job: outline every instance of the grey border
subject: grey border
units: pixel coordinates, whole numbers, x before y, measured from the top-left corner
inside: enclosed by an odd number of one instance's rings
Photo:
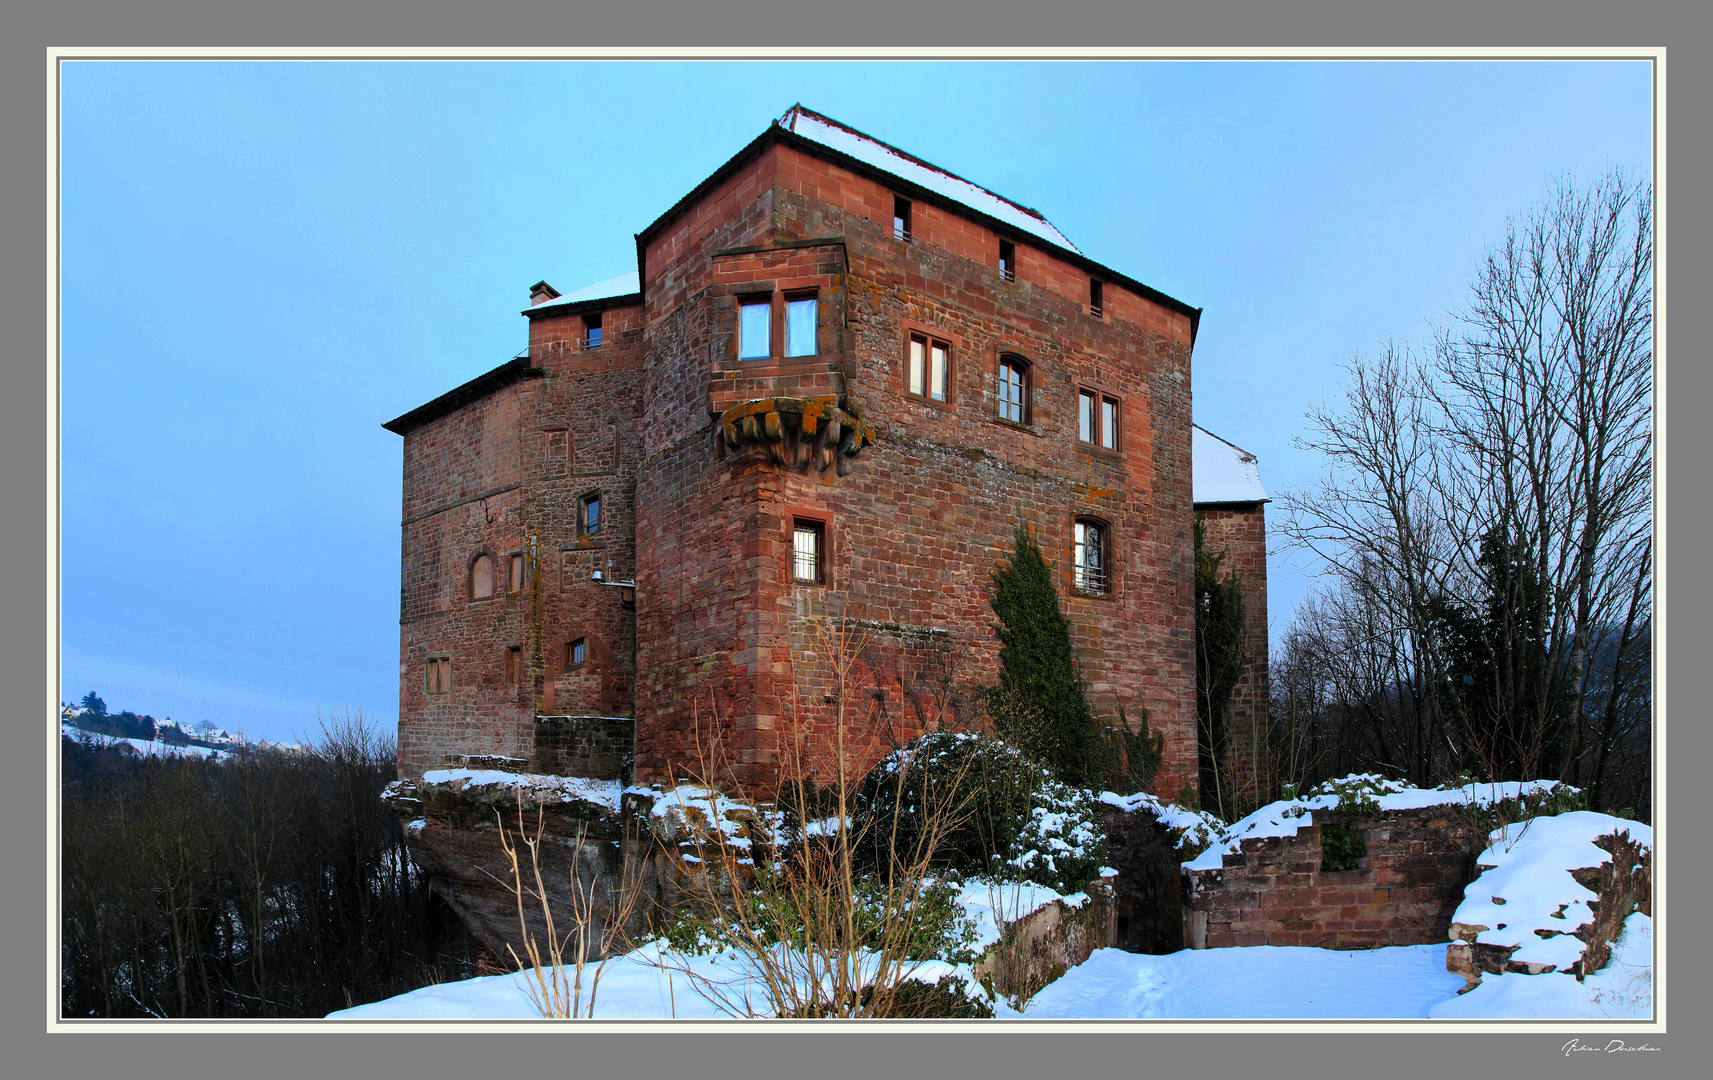
[[[444,45],[536,41],[690,44],[771,42],[890,43],[887,28],[908,23],[914,41],[1201,43],[1218,38],[1261,44],[1536,42],[1663,44],[1674,49],[1670,78],[1674,138],[1670,227],[1672,296],[1707,296],[1703,219],[1688,217],[1700,193],[1683,185],[1706,174],[1707,141],[1693,121],[1707,95],[1698,55],[1706,42],[1690,19],[1638,5],[1511,4],[1448,23],[1441,7],[1377,14],[1366,5],[1321,5],[1313,15],[1278,3],[1208,6],[1196,10],[1083,12],[1060,5],[971,22],[971,0],[932,10],[877,11],[874,4],[819,18],[777,3],[748,21],[701,4],[663,18],[649,3],[586,11],[529,0],[537,11],[490,3],[455,15],[388,0],[353,12],[348,5],[234,13],[215,3],[113,5],[106,12],[64,8],[8,16],[5,52],[7,143],[20,148],[1,165],[9,213],[0,218],[9,258],[0,303],[7,327],[42,327],[46,301],[37,246],[45,190],[33,169],[43,137],[43,47],[50,43],[379,43],[407,38]],[[243,1039],[99,1039],[40,1034],[41,982],[18,976],[7,985],[8,1056],[28,1075],[167,1068],[179,1075],[296,1075],[319,1066],[334,1074],[438,1076],[541,1066],[629,1069],[647,1075],[680,1069],[738,1069],[750,1076],[799,1074],[808,1060],[817,1074],[889,1071],[1032,1077],[1095,1064],[1124,1075],[1152,1070],[1242,1075],[1301,1066],[1325,1076],[1427,1073],[1478,1063],[1482,1071],[1595,1075],[1620,1071],[1597,1055],[1565,1060],[1556,1052],[1561,1038],[1541,1035],[1240,1036],[1216,1039],[1151,1034],[1144,1045],[1120,1036],[1033,1031],[1029,1041],[907,1034],[815,1036],[808,1048],[787,1037],[656,1036],[641,1044],[618,1036],[584,1036],[572,1047],[461,1029],[451,1039],[253,1034]],[[7,392],[1,396],[9,513],[1,526],[9,551],[40,550],[42,536],[23,534],[58,511],[54,499],[44,499],[45,341],[33,329],[5,374]],[[1704,660],[1706,576],[1684,558],[1670,566],[1671,667]],[[1671,1012],[1681,1024],[1705,1007],[1704,941],[1688,941],[1688,919],[1672,923]],[[39,627],[32,616],[13,616],[3,659],[7,687],[40,687],[47,660]],[[8,844],[33,845],[42,835],[31,826],[47,792],[31,783],[9,783]],[[1689,1039],[1652,1038],[1662,1054],[1624,1055],[1622,1069],[1646,1075],[1691,1075]],[[25,920],[13,920],[4,945],[15,972],[37,972],[41,965],[40,939]],[[1704,501],[1680,491],[1667,540],[1706,536]],[[39,910],[21,894],[45,895],[25,872],[36,860],[14,854],[4,889],[12,910]],[[1671,402],[1705,401],[1707,374],[1686,362],[1671,370]],[[1704,726],[1684,724],[1669,732],[1676,761],[1708,761]],[[1671,835],[1673,876],[1706,872],[1699,838]],[[13,577],[0,585],[7,612],[40,612],[34,582]],[[1693,304],[1674,321],[1677,341],[1700,342]],[[8,758],[6,779],[35,778],[16,753]],[[1698,879],[1670,890],[1685,902],[1706,892]],[[1659,820],[1687,810],[1692,797],[1679,792]],[[1704,438],[1680,423],[1669,448]],[[1696,463],[1707,458],[1698,445],[1671,458]],[[1678,470],[1678,484],[1695,484],[1692,467]],[[1662,489],[1669,454],[1660,447]],[[42,504],[43,518],[17,511]]]

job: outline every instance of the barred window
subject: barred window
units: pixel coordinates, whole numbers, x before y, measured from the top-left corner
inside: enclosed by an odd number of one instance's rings
[[[823,570],[824,532],[821,523],[798,520],[794,522],[793,539],[793,580],[799,583],[818,584],[824,580]]]
[[[1109,589],[1107,531],[1100,523],[1079,518],[1075,523],[1074,586],[1078,591],[1094,594],[1106,594]]]

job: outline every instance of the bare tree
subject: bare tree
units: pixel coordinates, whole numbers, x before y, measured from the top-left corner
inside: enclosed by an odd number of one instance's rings
[[[1602,790],[1608,769],[1632,769],[1646,710],[1639,707],[1652,609],[1652,250],[1651,189],[1613,172],[1584,191],[1560,182],[1542,208],[1514,222],[1481,262],[1468,307],[1438,335],[1430,363],[1388,344],[1376,358],[1353,360],[1343,406],[1310,409],[1308,447],[1327,456],[1329,474],[1317,487],[1282,497],[1284,536],[1323,558],[1338,586],[1303,623],[1327,674],[1342,733],[1379,761],[1422,784],[1469,767],[1551,776]],[[1368,718],[1354,727],[1344,709]]]

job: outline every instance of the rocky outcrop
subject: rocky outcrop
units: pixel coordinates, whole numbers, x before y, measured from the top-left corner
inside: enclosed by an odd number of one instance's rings
[[[973,967],[974,975],[994,992],[1008,1000],[1025,1000],[1072,968],[1081,964],[1096,950],[1115,945],[1115,908],[1110,878],[1089,883],[1086,890],[1087,901],[1079,907],[1072,907],[1058,899],[1003,925],[1000,940]]]
[[[404,821],[411,857],[429,874],[432,888],[450,903],[476,938],[503,959],[526,955],[526,933],[546,952],[549,935],[542,903],[531,894],[537,889],[536,870],[560,940],[583,929],[591,958],[596,960],[664,930],[688,902],[707,895],[704,876],[709,870],[693,853],[712,827],[746,844],[751,811],[719,800],[710,806],[717,822],[694,799],[610,781],[472,769],[430,770],[420,782],[397,781],[382,796]],[[524,893],[521,905],[505,844],[517,851]],[[536,840],[538,861],[533,861],[527,840]]]

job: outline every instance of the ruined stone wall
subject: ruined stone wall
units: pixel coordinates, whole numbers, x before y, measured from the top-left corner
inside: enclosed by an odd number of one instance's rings
[[[1294,836],[1244,840],[1239,853],[1225,855],[1223,868],[1185,871],[1185,945],[1194,948],[1264,945],[1295,945],[1342,949],[1445,942],[1452,916],[1474,871],[1474,860],[1487,843],[1486,833],[1451,806],[1419,810],[1389,811],[1369,816],[1314,810]],[[1367,853],[1352,870],[1322,870],[1322,831],[1331,827],[1363,840]]]
[[[1228,742],[1233,787],[1253,806],[1272,800],[1271,777],[1267,775],[1268,667],[1267,559],[1264,503],[1249,504],[1212,504],[1197,506],[1196,511],[1205,523],[1205,542],[1213,552],[1227,552],[1221,566],[1222,575],[1236,573],[1241,579],[1248,639],[1248,660],[1230,701]]]
[[[608,780],[629,780],[634,749],[634,721],[628,717],[566,715],[543,715],[535,718],[535,735],[529,769],[537,773]]]

